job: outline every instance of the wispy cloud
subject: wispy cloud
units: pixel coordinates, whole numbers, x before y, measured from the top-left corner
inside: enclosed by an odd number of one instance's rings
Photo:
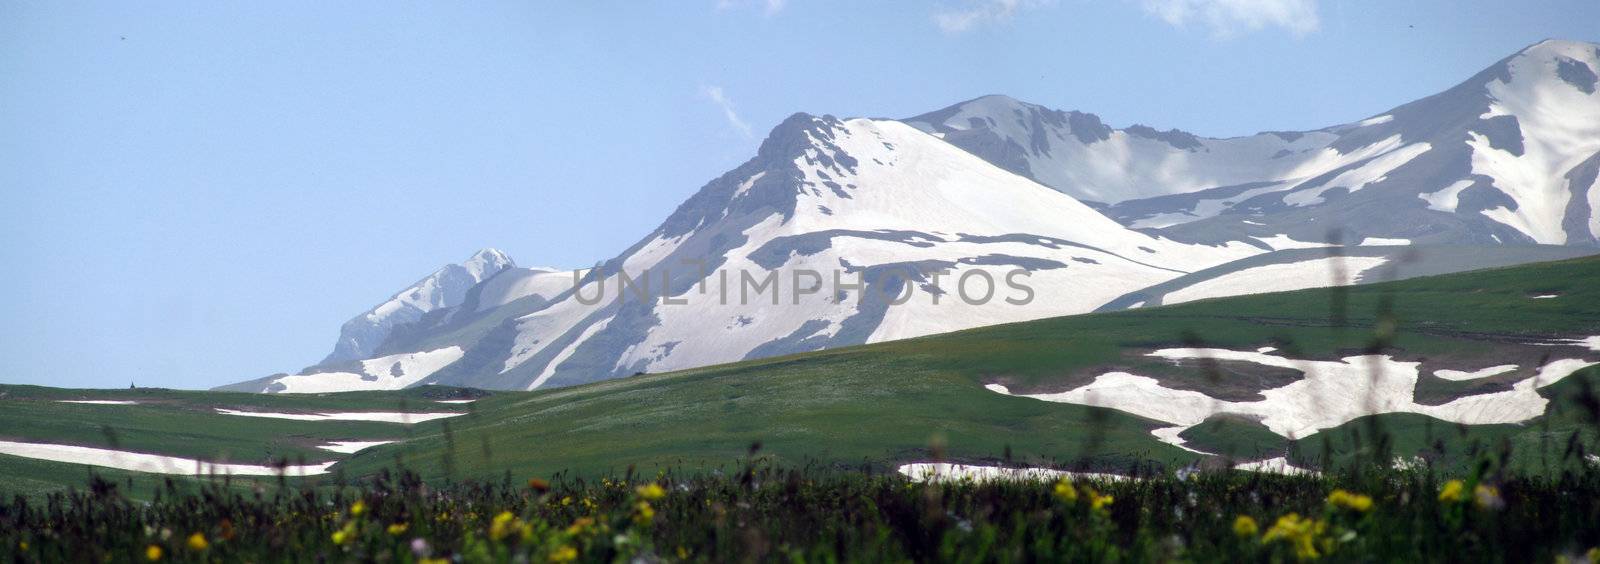
[[[751,127],[736,112],[732,101],[727,96],[721,86],[702,86],[701,93],[720,108],[730,126],[741,133],[745,138],[751,138],[753,134]]]
[[[1053,0],[967,0],[965,8],[941,10],[933,14],[933,21],[943,32],[950,34],[957,34],[965,32],[982,25],[1007,21],[1019,10],[1033,8],[1053,3]]]
[[[1280,27],[1299,37],[1318,30],[1320,25],[1316,0],[1141,0],[1146,12],[1178,27],[1187,27],[1192,23],[1205,26],[1217,37],[1230,37],[1242,31],[1254,31],[1269,27]]]
[[[724,10],[746,6],[760,6],[766,16],[772,16],[783,10],[787,4],[787,0],[717,0],[716,5],[717,10]]]

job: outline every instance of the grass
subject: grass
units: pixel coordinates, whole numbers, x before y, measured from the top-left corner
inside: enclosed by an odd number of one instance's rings
[[[1498,560],[1541,562],[1600,558],[1600,472],[1592,471],[1557,478],[1479,475],[1451,484],[1423,467],[1404,471],[1381,468],[1329,477],[1287,477],[1233,471],[1131,481],[913,482],[903,477],[780,467],[758,454],[725,474],[665,472],[651,477],[472,482],[429,487],[414,475],[379,474],[355,487],[283,488],[267,493],[211,485],[196,493],[165,489],[152,503],[135,503],[124,496],[116,483],[95,482],[86,489],[0,505],[0,552],[17,561],[143,561],[151,556],[176,561],[308,560],[424,562],[809,561],[1183,561],[1278,562],[1299,560],[1452,562]]]

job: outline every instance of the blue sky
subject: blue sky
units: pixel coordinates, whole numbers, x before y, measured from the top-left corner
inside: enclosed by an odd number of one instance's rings
[[[272,2],[131,3],[15,1],[0,4],[0,288],[0,382],[82,387],[140,385],[198,388],[299,369],[327,354],[342,322],[438,267],[489,245],[504,249],[523,265],[581,266],[614,255],[648,231],[702,184],[752,155],[766,130],[793,111],[853,116],[907,117],[987,93],[1002,93],[1051,107],[1095,112],[1112,125],[1144,124],[1217,136],[1320,127],[1359,119],[1448,87],[1518,49],[1548,36],[1600,42],[1600,4],[1589,0],[1534,2],[1251,0],[950,0],[925,3],[792,0],[688,0],[644,3]]]

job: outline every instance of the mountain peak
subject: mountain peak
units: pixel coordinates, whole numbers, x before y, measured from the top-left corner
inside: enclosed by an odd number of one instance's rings
[[[483,248],[462,262],[445,265],[395,295],[387,301],[349,320],[342,326],[340,338],[334,349],[320,364],[329,364],[370,357],[397,326],[417,321],[429,312],[461,305],[471,287],[515,265],[509,256],[496,248]]]
[[[843,123],[837,118],[831,115],[818,116],[802,112],[798,112],[785,119],[773,128],[758,150],[758,155],[764,159],[785,159],[794,158],[816,143],[831,141],[836,130],[843,127]]]
[[[463,266],[482,265],[489,267],[491,271],[497,271],[504,268],[510,267],[514,267],[515,263],[511,257],[499,249],[491,247],[486,247],[478,251],[470,258],[462,263]]]

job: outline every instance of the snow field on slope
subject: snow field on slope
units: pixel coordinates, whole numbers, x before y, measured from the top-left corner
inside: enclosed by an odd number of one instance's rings
[[[281,469],[275,466],[243,464],[216,463],[187,458],[69,445],[0,441],[0,454],[74,464],[81,464],[148,473],[182,475],[243,475],[275,476],[281,474],[292,476],[301,476],[326,474],[337,461],[331,461],[310,465],[291,465]]]
[[[218,413],[226,415],[308,421],[362,421],[413,424],[439,419],[467,415],[463,412],[413,413],[391,412],[345,412],[323,413],[288,413],[247,411],[222,408],[215,408]]]
[[[461,358],[465,352],[458,345],[431,351],[395,354],[361,361],[362,373],[332,372],[286,376],[275,379],[274,383],[284,385],[285,389],[277,393],[317,393],[353,391],[397,390],[411,386]],[[397,368],[400,374],[394,375]]]
[[[1061,393],[1020,395],[1040,400],[1111,408],[1180,427],[1191,427],[1218,413],[1253,416],[1271,431],[1290,439],[1302,438],[1367,415],[1387,413],[1414,413],[1462,424],[1518,423],[1542,415],[1548,402],[1536,391],[1595,363],[1579,359],[1559,359],[1540,367],[1537,375],[1515,383],[1511,390],[1461,397],[1442,405],[1419,405],[1414,398],[1420,363],[1396,361],[1386,355],[1351,356],[1338,362],[1291,359],[1266,353],[1215,349],[1161,349],[1148,355],[1178,361],[1204,359],[1240,361],[1301,371],[1305,377],[1285,386],[1262,391],[1263,400],[1251,402],[1224,401],[1196,391],[1168,389],[1156,379],[1123,372],[1110,372],[1097,377],[1092,383]],[[1004,386],[990,385],[988,390],[1014,396]]]
[[[1486,137],[1476,132],[1468,143],[1472,148],[1472,172],[1495,178],[1494,185],[1516,203],[1516,210],[1500,207],[1480,212],[1492,219],[1514,228],[1542,244],[1564,244],[1568,238],[1561,223],[1571,198],[1565,176],[1568,171],[1600,150],[1600,91],[1585,93],[1562,80],[1536,80],[1554,75],[1555,57],[1560,56],[1583,62],[1593,69],[1600,69],[1600,57],[1590,45],[1566,42],[1546,42],[1512,59],[1509,64],[1510,82],[1492,81],[1488,86],[1489,93],[1495,101],[1484,116],[1515,115],[1522,136],[1523,154],[1519,155],[1491,147]],[[1592,213],[1600,197],[1591,186],[1588,192],[1591,214],[1589,225],[1591,235],[1600,236],[1600,214]]]
[[[1285,264],[1272,264],[1248,268],[1209,279],[1169,293],[1163,297],[1162,304],[1168,305],[1203,299],[1355,284],[1359,280],[1362,273],[1382,265],[1388,260],[1383,257],[1326,257]],[[1342,276],[1335,278],[1335,271],[1342,271]]]

